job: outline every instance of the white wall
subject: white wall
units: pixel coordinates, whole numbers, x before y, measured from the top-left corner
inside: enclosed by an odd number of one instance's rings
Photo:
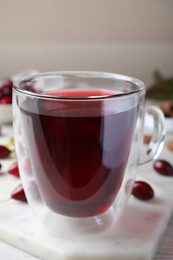
[[[42,71],[59,70],[93,70],[110,71],[127,74],[137,77],[147,82],[151,81],[152,74],[155,69],[159,69],[167,75],[173,75],[173,0],[29,0],[0,0],[0,76],[11,75],[24,69],[31,68],[35,68]]]

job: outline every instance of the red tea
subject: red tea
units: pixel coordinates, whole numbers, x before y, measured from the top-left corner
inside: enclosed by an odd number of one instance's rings
[[[68,99],[34,99],[27,100],[21,105],[22,115],[22,123],[24,127],[24,131],[27,136],[29,152],[33,171],[42,199],[50,209],[57,213],[68,216],[75,217],[87,217],[103,213],[111,206],[120,188],[122,182],[128,159],[137,116],[137,107],[133,106],[121,109],[118,106],[110,109],[109,105],[110,99],[97,99],[73,100],[72,96],[110,96],[110,92],[92,91],[77,91],[73,91],[52,93],[52,95],[62,95],[71,96],[71,101]],[[116,97],[113,103],[116,105]]]

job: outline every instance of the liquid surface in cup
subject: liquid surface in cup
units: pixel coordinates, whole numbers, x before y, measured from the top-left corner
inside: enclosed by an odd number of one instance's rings
[[[31,99],[23,102],[21,106],[22,116],[22,122],[24,127],[24,131],[27,137],[30,157],[34,176],[36,180],[42,199],[50,209],[57,213],[68,216],[75,217],[85,217],[97,215],[106,211],[112,204],[120,188],[127,163],[137,116],[137,108],[133,107],[120,110],[120,108],[106,109],[106,104],[104,100],[93,100],[77,101],[45,99],[35,100]],[[65,92],[65,95],[70,96],[86,95],[97,96],[110,95],[110,92],[90,91],[84,91],[82,95],[78,90],[71,92]],[[51,95],[59,95],[59,92],[55,92]],[[114,102],[116,107],[116,100]]]

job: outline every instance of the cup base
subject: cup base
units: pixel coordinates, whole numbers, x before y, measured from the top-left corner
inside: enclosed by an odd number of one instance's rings
[[[61,237],[68,238],[72,238],[75,236],[83,237],[90,236],[98,235],[108,230],[115,222],[115,213],[114,208],[112,205],[107,211],[102,214],[93,217],[81,218],[76,218],[68,217],[61,215],[48,211],[43,215],[41,220],[42,228],[46,229],[46,231],[54,235]]]

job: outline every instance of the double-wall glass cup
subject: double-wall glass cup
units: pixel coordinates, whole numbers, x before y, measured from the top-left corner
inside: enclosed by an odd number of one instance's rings
[[[126,76],[110,73],[75,71],[69,72],[60,72],[41,73],[37,75],[26,77],[15,82],[13,92],[13,104],[14,134],[20,174],[28,202],[35,218],[52,232],[58,235],[77,235],[96,234],[106,230],[118,220],[130,196],[139,166],[156,158],[162,149],[165,132],[163,114],[159,108],[145,102],[145,86],[140,80]],[[152,115],[154,123],[151,141],[145,154],[143,140],[145,115]]]

